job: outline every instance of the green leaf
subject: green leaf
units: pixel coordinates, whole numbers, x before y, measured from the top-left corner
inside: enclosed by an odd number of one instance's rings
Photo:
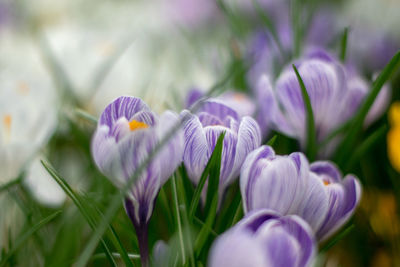
[[[213,152],[202,174],[199,182],[194,192],[193,196],[189,210],[189,221],[191,222],[193,219],[200,200],[201,194],[203,190],[206,181],[209,176],[210,176],[211,170],[213,168],[217,165],[221,163],[221,157],[222,153],[223,141],[225,133],[224,133],[219,136]],[[219,159],[219,163],[217,164],[217,163]]]
[[[351,121],[351,127],[347,135],[338,147],[336,151],[336,155],[335,157],[336,161],[342,165],[346,158],[345,156],[349,154],[349,152],[353,147],[358,135],[362,129],[365,118],[369,110],[373,104],[376,98],[386,81],[390,79],[390,78],[398,68],[400,61],[400,52],[399,50],[391,60],[385,67],[373,84],[371,92],[370,92],[354,117]]]
[[[327,243],[320,249],[320,253],[323,253],[327,251],[331,248],[347,235],[354,229],[355,225],[353,224],[352,224],[339,233],[335,235],[333,239],[328,243]]]
[[[215,151],[215,157],[211,161],[209,175],[207,195],[206,199],[205,212],[207,216],[205,223],[201,229],[196,239],[194,247],[197,258],[199,256],[213,228],[214,223],[217,211],[218,204],[219,200],[219,183],[221,163],[222,152],[223,146],[223,140],[226,132],[223,132],[218,139],[215,147],[213,153],[213,155]]]
[[[96,229],[96,222],[93,217],[93,213],[84,202],[83,198],[75,192],[63,178],[47,163],[46,164],[42,159],[41,162],[44,167],[53,178],[59,185],[68,196],[69,196],[88,223],[93,230]],[[110,262],[113,266],[117,266],[117,265],[112,256],[110,250],[107,245],[103,238],[101,241],[105,254],[109,257],[107,257]]]
[[[240,219],[242,216],[243,218],[243,209],[242,200],[241,200],[238,206],[234,216],[230,225],[231,226],[235,225]]]
[[[97,118],[92,115],[81,109],[76,109],[75,111],[78,116],[95,125],[97,125],[98,121]]]
[[[27,242],[28,239],[40,229],[52,220],[62,212],[60,211],[56,211],[56,212],[50,215],[43,219],[32,227],[27,231],[15,240],[13,247],[10,250],[2,259],[0,263],[0,267],[5,265],[10,257],[17,251],[20,246]]]
[[[348,33],[349,28],[347,26],[344,30],[341,40],[340,53],[339,57],[342,62],[345,62],[346,56],[347,47]]]
[[[291,21],[293,37],[293,54],[296,59],[300,54],[301,48],[302,33],[301,20],[302,14],[301,9],[302,3],[300,3],[300,0],[291,0],[290,13],[291,11]]]
[[[348,161],[345,170],[349,170],[355,163],[359,162],[363,155],[365,155],[367,151],[371,149],[374,145],[376,145],[379,140],[384,136],[388,129],[387,125],[383,125],[375,131],[363,141],[360,145],[354,152]]]
[[[295,65],[292,65],[297,77],[300,86],[303,99],[304,105],[306,112],[306,126],[307,131],[306,146],[306,153],[310,161],[313,161],[316,155],[317,146],[316,143],[316,133],[315,128],[314,117],[310,99],[304,83]]]
[[[16,185],[17,185],[22,181],[23,177],[23,175],[20,175],[19,177],[13,180],[11,180],[11,181],[0,186],[0,193],[9,189]]]
[[[178,232],[179,240],[181,250],[182,263],[185,263],[186,261],[185,247],[183,235],[181,218],[180,214],[178,197],[176,185],[176,180],[174,175],[172,178],[172,186],[173,198],[176,216],[175,215],[176,220],[176,224],[178,228]]]
[[[279,136],[275,134],[266,144],[267,145],[272,147],[275,143],[278,137]]]

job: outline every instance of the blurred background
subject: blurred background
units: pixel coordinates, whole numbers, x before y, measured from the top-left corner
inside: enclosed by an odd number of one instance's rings
[[[120,95],[133,95],[141,98],[157,113],[169,108],[178,112],[183,109],[187,92],[193,87],[206,92],[230,73],[234,73],[225,89],[240,91],[252,96],[252,84],[248,81],[247,60],[249,56],[258,59],[265,55],[251,50],[264,32],[268,32],[258,9],[266,11],[277,28],[289,25],[290,11],[281,5],[285,0],[261,0],[257,2],[238,0],[215,1],[211,0],[34,0],[0,0],[0,247],[3,257],[17,247],[5,264],[11,266],[70,266],[80,254],[91,234],[91,229],[74,204],[42,166],[40,159],[50,162],[70,186],[92,205],[94,210],[102,211],[117,190],[97,170],[91,158],[90,147],[91,136],[96,126],[92,119],[97,118],[106,105]],[[328,251],[319,255],[318,266],[400,266],[400,175],[391,165],[387,156],[386,137],[382,134],[351,169],[365,185],[362,202],[351,223],[356,226]],[[338,49],[343,29],[349,28],[347,57],[365,77],[370,79],[384,67],[400,47],[400,0],[380,0],[318,1],[308,0],[305,6],[304,27],[307,31],[307,43],[326,46],[334,52]],[[122,206],[113,224],[127,251],[137,252],[136,237]],[[167,240],[174,232],[167,226],[168,220],[157,212],[158,206],[151,221],[155,226],[150,238],[152,246],[159,239]],[[21,246],[22,235],[38,221],[58,210],[63,210],[52,221],[38,231]],[[280,138],[278,152],[287,153],[298,149],[291,139]],[[390,103],[400,99],[399,86],[400,80],[397,74],[392,80],[392,91]],[[384,124],[390,125],[386,114],[365,132],[365,137]],[[96,254],[90,264],[104,266],[107,262],[104,255]],[[282,42],[285,47],[285,34],[283,29]],[[258,68],[270,68],[262,64]]]

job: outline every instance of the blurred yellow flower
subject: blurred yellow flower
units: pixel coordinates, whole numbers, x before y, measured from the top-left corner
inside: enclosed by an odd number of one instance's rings
[[[387,135],[388,155],[390,161],[393,167],[399,172],[400,172],[400,102],[393,103],[389,111],[389,120],[391,125],[391,129],[389,131]]]

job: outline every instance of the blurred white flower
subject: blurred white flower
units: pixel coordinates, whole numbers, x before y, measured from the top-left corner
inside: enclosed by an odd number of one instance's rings
[[[52,207],[56,207],[62,205],[66,198],[66,195],[62,189],[46,170],[42,165],[39,157],[36,157],[31,164],[29,168],[26,173],[24,181],[32,195],[38,202],[44,205]]]
[[[8,36],[2,36],[2,41],[0,47],[0,185],[18,177],[25,167],[28,162],[47,141],[56,127],[56,118],[57,118],[55,93],[39,55],[32,42],[25,38],[10,35]]]

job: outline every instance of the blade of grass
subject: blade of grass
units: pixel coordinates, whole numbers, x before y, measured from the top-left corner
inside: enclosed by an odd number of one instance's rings
[[[19,177],[15,179],[10,181],[11,182],[5,183],[6,184],[0,186],[0,193],[4,191],[6,191],[14,186],[19,184],[22,180],[23,179],[23,175],[20,175]]]
[[[88,209],[83,202],[83,198],[79,196],[61,176],[48,164],[41,160],[42,164],[47,171],[59,185],[68,196],[69,196],[88,223],[91,228],[94,229],[96,228],[96,223],[92,215]],[[101,243],[106,255],[110,262],[113,266],[117,266],[105,241],[102,238]]]
[[[243,215],[243,209],[242,200],[241,200],[238,206],[234,216],[230,225],[231,226],[235,225],[240,219]]]
[[[219,136],[219,137],[217,141],[213,152],[202,174],[199,182],[194,192],[192,200],[190,205],[189,212],[189,221],[191,222],[193,219],[200,200],[201,194],[206,181],[210,174],[212,168],[215,167],[217,161],[219,156],[219,162],[221,162],[220,158],[222,153],[223,141],[225,133],[224,133]]]
[[[178,232],[179,240],[181,251],[182,263],[184,264],[186,261],[185,246],[183,238],[183,234],[181,220],[180,214],[178,197],[177,192],[176,184],[176,180],[175,176],[173,176],[171,182],[172,180],[172,188],[173,198],[176,216],[176,223],[178,228]]]
[[[334,237],[330,242],[326,244],[320,249],[320,253],[323,253],[327,251],[335,245],[342,239],[347,235],[354,229],[355,225],[353,224],[352,224],[346,228]]]
[[[347,47],[348,35],[349,28],[347,26],[344,30],[341,40],[340,51],[339,57],[342,62],[345,62],[346,56]]]
[[[0,263],[0,267],[5,265],[10,257],[18,250],[20,246],[27,242],[28,239],[39,230],[48,223],[61,213],[61,211],[57,211],[46,217],[36,224],[31,228],[15,240],[13,247],[10,250],[2,259]]]
[[[278,135],[275,135],[265,144],[272,147],[275,143],[278,137]]]
[[[387,125],[383,125],[375,131],[363,141],[360,145],[354,152],[348,161],[348,162],[345,169],[345,173],[347,173],[350,169],[356,163],[361,159],[363,155],[375,145],[376,145],[379,140],[384,136],[388,129]]]
[[[301,31],[302,33],[301,24],[301,6],[300,0],[291,0],[290,10],[291,14],[292,31],[293,35],[293,54],[295,58],[299,57],[301,49],[301,38],[302,40]]]
[[[365,118],[369,110],[373,104],[375,99],[383,86],[390,78],[398,68],[400,61],[400,50],[396,54],[385,67],[383,70],[374,82],[371,91],[363,103],[354,117],[351,121],[352,126],[349,130],[348,134],[342,142],[338,147],[336,151],[336,155],[335,158],[337,163],[342,163],[338,165],[343,165],[344,160],[346,160],[344,156],[348,154],[351,148],[352,150],[354,144],[359,133],[362,129]]]
[[[92,115],[81,109],[77,108],[75,111],[78,116],[93,124],[97,125],[98,121],[97,118]]]
[[[312,108],[310,99],[304,83],[295,65],[292,65],[293,68],[295,72],[301,89],[302,96],[306,113],[306,127],[307,131],[306,146],[306,151],[309,161],[313,161],[316,155],[317,150],[316,139],[316,135],[314,119],[313,110]]]

